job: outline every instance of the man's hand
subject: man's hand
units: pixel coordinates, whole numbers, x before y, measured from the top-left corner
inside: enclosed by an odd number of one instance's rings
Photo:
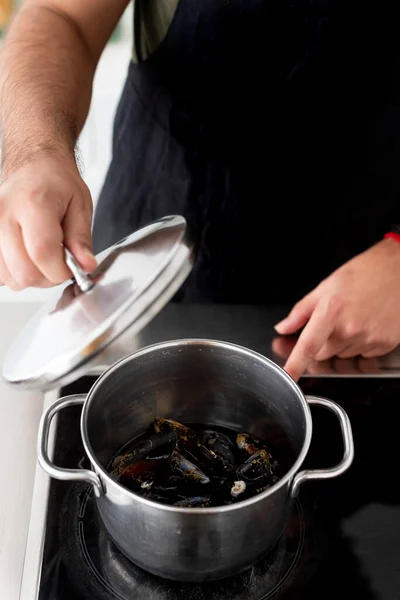
[[[366,358],[380,356],[393,350],[400,342],[400,244],[393,240],[387,238],[343,265],[322,282],[309,294],[296,304],[288,316],[274,327],[279,334],[292,334],[304,328],[284,367],[296,382],[309,365],[315,361],[323,361],[335,356],[342,358],[348,358],[360,355]]]
[[[61,243],[65,243],[85,271],[92,271],[97,265],[92,253],[91,234],[92,203],[89,190],[81,178],[73,159],[59,158],[44,156],[13,172],[0,188],[0,285],[5,285],[17,291],[27,287],[46,287],[63,282],[71,275],[65,261]]]
[[[344,359],[336,357],[332,357],[324,361],[319,361],[315,360],[309,363],[305,371],[310,377],[326,376],[333,375],[355,375],[366,374],[370,375],[379,374],[382,368],[378,358],[377,357],[369,358],[365,358],[361,356],[356,356]],[[273,353],[279,361],[287,361],[297,342],[297,336],[292,336],[276,336],[272,342],[272,349]],[[397,368],[399,358],[394,359],[394,367]]]
[[[30,286],[48,286],[62,282],[70,276],[69,269],[65,266],[61,242],[66,245],[84,269],[91,270],[96,266],[91,251],[91,225],[92,205],[89,191],[80,176],[75,163],[75,146],[89,109],[93,79],[101,52],[130,0],[24,0],[8,31],[0,53],[0,123],[2,143],[1,174],[3,184],[0,188],[0,282],[15,290]]]

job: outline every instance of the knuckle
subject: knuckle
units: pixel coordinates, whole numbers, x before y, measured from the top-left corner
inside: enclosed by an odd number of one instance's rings
[[[43,194],[41,190],[37,188],[32,188],[21,192],[20,199],[29,209],[29,207],[36,208],[43,197]]]
[[[363,329],[362,324],[355,319],[346,321],[341,328],[341,337],[345,339],[350,339],[354,338],[358,336],[362,333]]]
[[[82,226],[87,227],[88,223],[90,225],[93,213],[92,204],[88,202],[80,202],[75,204],[74,208],[76,217],[81,222]]]
[[[367,346],[365,350],[360,354],[364,357],[378,357],[386,354],[392,351],[398,345],[397,342],[386,340],[379,343],[375,343],[371,348]]]
[[[381,341],[379,337],[376,333],[372,333],[370,332],[365,335],[363,340],[363,345],[370,348],[373,347],[380,345]]]
[[[48,186],[40,185],[36,185],[22,190],[17,194],[18,203],[19,207],[26,211],[28,214],[38,213],[36,212],[46,210],[48,206],[53,207],[58,201],[59,195],[57,194],[57,190],[51,190]]]
[[[90,190],[88,186],[84,180],[82,179],[80,183],[82,188],[82,193],[85,199],[86,200],[90,200],[89,204],[92,204],[91,199],[91,195]]]
[[[383,350],[384,354],[385,353],[391,352],[394,348],[396,348],[398,344],[398,341],[393,339],[387,338],[389,339],[384,340],[380,345]]]
[[[316,355],[317,354],[319,349],[317,344],[311,339],[304,341],[302,347],[302,351],[305,357],[311,359],[313,359]]]
[[[341,296],[337,294],[333,294],[326,300],[326,311],[332,318],[336,318],[341,312],[343,308],[344,302]]]

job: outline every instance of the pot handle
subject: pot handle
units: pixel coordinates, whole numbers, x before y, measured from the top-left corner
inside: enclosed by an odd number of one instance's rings
[[[325,469],[315,470],[304,470],[296,474],[293,480],[291,491],[291,496],[296,497],[299,492],[300,485],[305,482],[311,480],[327,479],[339,476],[349,468],[354,458],[354,448],[351,424],[347,414],[340,405],[330,400],[323,398],[311,396],[306,396],[307,402],[311,405],[317,405],[325,407],[336,415],[339,421],[343,438],[344,452],[343,457],[340,463],[334,467]]]
[[[48,445],[50,426],[53,418],[63,409],[67,407],[84,403],[86,399],[86,395],[79,394],[64,397],[57,400],[45,411],[41,418],[39,427],[37,449],[38,461],[42,468],[52,477],[60,480],[69,481],[80,481],[87,482],[93,485],[95,495],[99,497],[104,493],[101,481],[98,475],[93,470],[73,469],[68,469],[59,467],[53,464],[48,453]]]

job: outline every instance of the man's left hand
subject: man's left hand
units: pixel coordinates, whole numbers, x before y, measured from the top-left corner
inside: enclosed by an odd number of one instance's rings
[[[391,239],[385,239],[352,259],[339,268],[295,305],[287,317],[275,326],[277,333],[285,335],[295,333],[304,327],[284,367],[296,382],[313,361],[323,361],[335,356],[342,358],[361,356],[368,358],[380,356],[392,351],[400,342],[400,243]]]

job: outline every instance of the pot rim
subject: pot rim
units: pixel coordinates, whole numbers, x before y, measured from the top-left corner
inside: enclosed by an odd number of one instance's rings
[[[282,487],[286,486],[299,470],[308,452],[312,436],[312,420],[310,408],[303,392],[286,371],[274,362],[260,353],[237,344],[206,338],[184,338],[155,343],[140,349],[122,358],[101,374],[90,390],[84,403],[81,415],[81,435],[85,451],[92,465],[101,478],[111,485],[116,486],[125,493],[139,502],[151,507],[174,513],[197,514],[215,514],[233,511],[250,506],[270,496]],[[233,350],[248,358],[254,359],[268,366],[278,373],[280,377],[284,378],[298,398],[303,408],[305,420],[305,434],[303,444],[296,461],[284,476],[269,489],[253,497],[231,505],[199,508],[179,507],[162,504],[145,498],[129,490],[115,481],[98,461],[89,441],[87,426],[87,415],[95,397],[97,388],[101,387],[104,380],[121,366],[133,359],[142,357],[156,350],[163,350],[185,345],[200,345],[198,344]]]

